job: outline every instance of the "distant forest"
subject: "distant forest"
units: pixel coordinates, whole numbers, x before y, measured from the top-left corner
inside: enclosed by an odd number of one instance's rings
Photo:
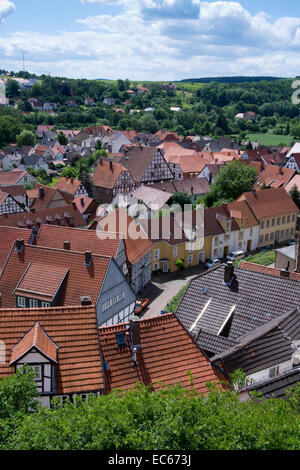
[[[208,83],[212,82],[225,83],[242,83],[249,82],[272,81],[278,80],[282,79],[278,77],[260,76],[262,77],[256,76],[235,76],[231,77],[216,77],[194,78],[181,80],[181,82],[198,83]]]

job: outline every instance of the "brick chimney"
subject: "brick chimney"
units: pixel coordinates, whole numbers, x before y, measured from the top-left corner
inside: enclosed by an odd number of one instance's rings
[[[134,315],[134,316],[130,318],[129,326],[130,342],[132,347],[134,348],[138,348],[141,346],[140,329],[140,320],[138,316]]]
[[[224,273],[224,281],[226,284],[230,284],[234,276],[234,266],[232,262],[228,262],[225,266]]]
[[[109,162],[110,165],[110,169],[113,173],[113,165],[112,161]]]

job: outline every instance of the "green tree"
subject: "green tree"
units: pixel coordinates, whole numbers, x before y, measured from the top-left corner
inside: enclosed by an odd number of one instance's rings
[[[184,205],[190,205],[192,204],[192,200],[190,196],[186,193],[182,192],[174,192],[171,199],[171,204],[177,204],[184,208]]]
[[[8,97],[11,98],[15,98],[19,93],[19,85],[17,81],[12,79],[8,79],[7,81],[6,92]]]
[[[64,133],[60,131],[57,136],[57,139],[60,145],[64,145],[64,146],[68,144],[68,140],[65,134]]]
[[[295,203],[300,210],[300,193],[297,186],[295,185],[294,185],[290,193],[290,195],[292,199]]]
[[[238,198],[242,193],[250,191],[253,187],[253,185],[257,177],[257,172],[255,168],[245,165],[239,161],[233,161],[222,167],[216,177],[214,182],[211,186],[211,192],[215,201],[224,200],[226,201]]]
[[[33,147],[35,144],[37,140],[37,138],[36,134],[28,130],[23,130],[17,137],[17,143],[19,147],[24,146],[28,146]]]
[[[37,389],[34,380],[34,372],[29,367],[25,367],[17,370],[11,377],[3,378],[0,382],[0,419],[7,418],[13,418],[16,413],[20,413],[27,414],[31,410],[37,409],[37,403],[34,397],[37,395]]]

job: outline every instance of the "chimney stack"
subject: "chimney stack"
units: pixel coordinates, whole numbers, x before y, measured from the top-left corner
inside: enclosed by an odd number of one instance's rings
[[[100,165],[102,166],[103,165],[103,161],[101,157],[100,159]]]
[[[16,248],[17,252],[22,252],[24,247],[24,239],[17,239],[16,242]]]
[[[91,297],[89,296],[83,296],[81,297],[80,298],[80,302],[81,306],[87,306],[92,304],[91,299]]]
[[[112,161],[109,162],[110,165],[110,169],[113,173],[113,165]]]
[[[92,252],[90,251],[86,251],[85,254],[85,261],[84,265],[89,267],[91,265],[92,261]]]
[[[135,315],[130,318],[129,328],[130,340],[132,348],[140,348],[141,344],[140,333],[140,320],[138,316]]]
[[[84,200],[83,196],[80,200],[81,206],[82,207],[84,207]]]
[[[40,187],[39,190],[39,195],[40,199],[43,199],[45,195],[45,193],[44,188]]]
[[[64,246],[64,250],[69,250],[71,249],[71,245],[70,241],[64,241],[64,245],[62,246]]]
[[[232,262],[228,262],[225,266],[224,273],[224,281],[226,284],[230,284],[232,281],[234,274],[234,266]]]

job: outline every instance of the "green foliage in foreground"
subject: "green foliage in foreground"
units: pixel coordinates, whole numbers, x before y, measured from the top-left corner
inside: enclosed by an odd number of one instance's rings
[[[165,309],[165,311],[170,312],[176,312],[178,306],[186,291],[188,287],[189,283],[186,284],[186,285],[181,288],[177,295],[174,296]],[[177,265],[179,268],[179,270],[181,265],[179,262]],[[177,260],[176,263],[181,261],[182,263],[182,260]],[[184,264],[183,262],[183,266],[184,268]]]
[[[76,405],[68,402],[63,406],[57,402],[53,411],[43,407],[37,413],[18,415],[9,419],[0,419],[0,449],[23,450],[143,450],[207,450],[222,449],[249,450],[300,449],[300,411],[299,406],[300,386],[289,399],[273,399],[265,400],[256,396],[247,402],[239,403],[236,395],[229,391],[219,392],[213,388],[207,397],[195,393],[182,388],[178,385],[153,393],[143,385],[127,392],[115,391],[108,396],[91,397],[87,403],[78,398]]]

